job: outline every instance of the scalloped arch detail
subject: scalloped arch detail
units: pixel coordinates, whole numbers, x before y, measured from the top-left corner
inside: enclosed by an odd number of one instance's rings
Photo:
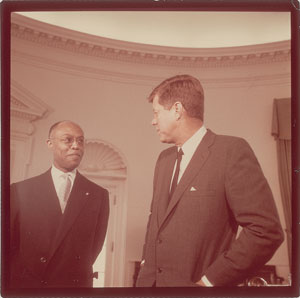
[[[119,174],[123,175],[127,173],[127,168],[123,159],[119,153],[111,145],[99,140],[86,140],[85,147],[85,151],[84,156],[81,162],[79,169],[89,173],[102,174]]]

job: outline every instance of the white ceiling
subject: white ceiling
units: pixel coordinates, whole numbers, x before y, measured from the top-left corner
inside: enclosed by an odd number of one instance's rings
[[[67,11],[65,12],[25,12],[19,13],[25,16],[33,18],[40,21],[89,34],[125,41],[165,46],[207,48],[238,46],[258,44],[281,41],[290,39],[290,12],[188,12],[180,11],[176,12],[158,11],[140,11],[136,12],[130,11]]]

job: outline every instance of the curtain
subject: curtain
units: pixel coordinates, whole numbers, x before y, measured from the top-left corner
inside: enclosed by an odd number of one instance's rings
[[[288,248],[289,265],[291,269],[292,247],[292,237],[291,230],[292,226],[291,203],[291,102],[290,98],[285,98],[281,99],[274,99],[273,106],[273,110],[272,133],[276,141],[277,145],[277,153],[278,161],[279,181],[282,201],[284,214],[286,225],[286,236]]]

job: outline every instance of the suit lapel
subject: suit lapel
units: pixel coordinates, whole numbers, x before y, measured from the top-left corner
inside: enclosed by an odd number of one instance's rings
[[[51,175],[51,169],[49,169],[49,170],[40,176],[40,180],[38,184],[35,186],[36,194],[37,199],[36,202],[39,206],[39,212],[40,212],[45,215],[45,218],[51,218],[51,222],[55,223],[56,224],[58,223],[61,216],[61,210],[59,202]]]
[[[85,182],[85,178],[78,172],[75,178],[71,193],[63,216],[54,240],[51,251],[51,257],[55,252],[55,251],[59,246],[68,232],[71,228],[74,222],[82,210],[84,206],[88,201],[89,196],[89,192]]]
[[[176,188],[172,198],[168,205],[167,209],[160,224],[164,222],[172,210],[176,205],[181,198],[184,192],[191,182],[201,169],[205,162],[208,158],[210,153],[209,148],[213,143],[215,138],[215,134],[208,130],[206,134],[203,139],[198,146],[182,177],[177,187]]]
[[[158,216],[158,227],[161,224],[166,212],[168,201],[170,184],[176,159],[176,148],[175,146],[169,155],[168,155],[162,160],[160,168],[162,169],[157,179],[157,188],[156,193],[158,200],[157,208],[158,208],[157,212]]]

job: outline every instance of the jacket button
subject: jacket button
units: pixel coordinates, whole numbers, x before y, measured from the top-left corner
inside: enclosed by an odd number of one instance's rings
[[[80,258],[80,255],[78,255],[74,258],[77,260],[80,260],[81,256]]]
[[[159,267],[157,270],[158,273],[161,273],[162,271],[161,267],[160,269]]]
[[[40,262],[44,263],[48,260],[44,257],[41,257],[40,260]]]
[[[74,283],[78,283],[80,281],[78,279],[74,279],[73,281]]]
[[[47,281],[43,280],[41,280],[41,284],[43,285],[47,285]]]
[[[157,239],[159,240],[157,241],[159,244],[163,242],[162,241],[161,239]]]

